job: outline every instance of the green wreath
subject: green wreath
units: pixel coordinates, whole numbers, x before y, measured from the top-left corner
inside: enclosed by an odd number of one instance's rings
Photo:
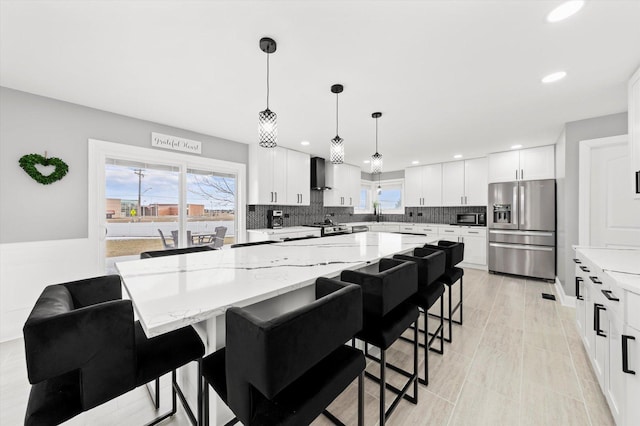
[[[22,156],[19,160],[19,164],[24,171],[32,178],[36,181],[44,185],[47,185],[55,182],[63,178],[68,173],[68,165],[62,160],[58,158],[47,158],[37,154],[29,154]],[[39,172],[35,166],[39,164],[45,166],[54,166],[55,170],[50,174],[46,176]]]

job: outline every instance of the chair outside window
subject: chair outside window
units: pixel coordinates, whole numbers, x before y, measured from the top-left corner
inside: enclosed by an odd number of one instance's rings
[[[163,334],[153,338],[147,338],[139,322],[135,321],[131,300],[122,300],[121,280],[117,274],[45,287],[23,328],[28,379],[32,385],[25,418],[25,426],[57,425],[149,382],[156,381],[155,409],[159,408],[159,378],[170,372],[172,376],[172,410],[161,415],[148,424],[156,424],[176,413],[176,396],[180,396],[187,415],[193,424],[200,423],[184,399],[176,379],[176,369],[195,360],[200,370],[204,346],[195,330],[190,326]],[[198,405],[202,400],[202,389],[198,388]],[[201,410],[195,410],[200,418]]]
[[[163,246],[166,249],[178,247],[173,243],[177,240],[173,240],[175,241],[171,243],[168,243],[161,229],[158,229],[159,235],[160,235]]]

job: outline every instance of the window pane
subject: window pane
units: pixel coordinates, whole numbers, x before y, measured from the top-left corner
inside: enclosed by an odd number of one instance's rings
[[[360,196],[359,203],[356,209],[361,210],[366,210],[370,208],[370,188],[367,184],[367,186],[362,186],[360,190]]]
[[[381,185],[381,191],[378,197],[380,204],[381,211],[390,210],[402,209],[402,185]]]

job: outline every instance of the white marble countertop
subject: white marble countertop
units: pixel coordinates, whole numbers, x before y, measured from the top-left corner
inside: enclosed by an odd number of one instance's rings
[[[244,306],[271,298],[315,283],[317,276],[335,277],[344,269],[355,269],[384,258],[434,241],[426,236],[370,232],[366,232],[313,239],[195,253],[115,263],[147,336],[151,337],[220,315],[230,306]]]
[[[640,249],[624,249],[608,248],[586,247],[574,246],[575,249],[598,266],[618,282],[624,288],[635,293],[640,293]]]

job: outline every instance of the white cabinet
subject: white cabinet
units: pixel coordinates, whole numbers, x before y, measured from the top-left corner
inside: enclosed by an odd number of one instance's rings
[[[279,147],[266,149],[252,144],[249,149],[249,189],[248,204],[275,205],[309,205],[310,183],[310,160],[309,155]]]
[[[634,315],[640,311],[640,287],[630,292],[629,287],[622,288],[614,278],[614,273],[607,272],[611,265],[594,262],[589,256],[600,256],[601,260],[607,258],[596,250],[578,248],[576,252],[576,292],[577,298],[576,319],[579,332],[600,387],[607,401],[616,424],[623,425],[631,425],[640,424],[640,404],[636,401],[640,391],[640,331],[634,327],[637,320]],[[608,256],[616,256],[616,252]]]
[[[429,165],[409,168],[405,169],[405,207],[442,206],[442,164],[433,164]]]
[[[444,206],[455,206],[468,205],[481,206],[487,204],[488,188],[487,158],[474,159],[447,163],[443,163],[442,178],[442,197]]]
[[[441,240],[464,243],[464,257],[463,264],[471,266],[487,266],[487,230],[483,227],[473,228],[457,227],[453,226],[449,227],[440,227],[438,237]]]
[[[555,178],[555,145],[490,154],[489,157],[489,183],[514,181],[519,180],[530,180],[551,179]]]
[[[335,164],[327,163],[325,169],[326,185],[332,189],[324,191],[324,206],[339,207],[352,207],[359,204],[359,197],[361,178],[360,168],[349,164]]]
[[[288,150],[286,163],[287,179],[287,188],[286,192],[287,196],[287,204],[294,205],[310,205],[310,155],[296,151]]]
[[[464,161],[457,161],[455,162],[443,163],[442,168],[442,204],[445,206],[454,206],[465,205],[464,201],[465,189],[464,185],[465,181],[464,176],[465,167],[464,166]]]
[[[640,199],[640,67],[632,76],[628,84],[628,123],[629,143],[631,167],[630,167],[632,182],[632,194],[635,199]]]

